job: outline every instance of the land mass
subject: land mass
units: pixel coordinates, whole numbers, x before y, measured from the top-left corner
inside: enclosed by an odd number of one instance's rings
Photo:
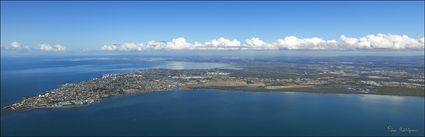
[[[120,95],[150,92],[167,91],[182,89],[209,88],[226,89],[235,89],[247,91],[297,91],[308,92],[331,93],[368,94],[394,95],[413,96],[424,96],[424,81],[423,74],[411,76],[405,73],[385,72],[389,75],[363,75],[345,70],[339,70],[335,71],[321,68],[322,72],[314,73],[315,71],[304,69],[298,69],[294,71],[270,69],[261,69],[257,68],[237,69],[186,69],[182,70],[162,69],[149,69],[128,73],[106,74],[100,77],[76,83],[65,84],[58,88],[47,91],[39,95],[24,97],[19,101],[3,108],[16,111],[27,110],[38,108],[53,108],[80,107],[89,105],[100,101],[105,98]],[[397,82],[395,75],[410,76],[403,82]]]

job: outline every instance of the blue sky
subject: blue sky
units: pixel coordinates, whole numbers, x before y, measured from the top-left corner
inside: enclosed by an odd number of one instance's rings
[[[356,37],[379,33],[404,34],[414,38],[424,37],[424,1],[410,2],[99,2],[21,2],[1,1],[1,45],[8,45],[15,40],[24,45],[38,45],[43,43],[60,44],[70,49],[80,49],[85,48],[94,49],[108,43],[141,42],[151,40],[168,40],[178,37],[184,37],[188,41],[207,41],[220,37],[243,40],[252,37],[259,37],[265,41],[271,41],[292,35],[302,38],[307,37],[319,37],[325,39],[339,39],[341,35]]]

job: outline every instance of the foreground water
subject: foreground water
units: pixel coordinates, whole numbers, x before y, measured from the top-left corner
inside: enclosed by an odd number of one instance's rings
[[[1,135],[142,135],[424,135],[424,97],[416,97],[387,96],[371,95],[325,94],[319,94],[295,92],[246,92],[227,90],[197,89],[199,90],[169,91],[113,97],[106,99],[99,103],[82,108],[66,109],[38,109],[26,112],[1,112]],[[1,85],[1,105],[3,106],[17,100],[23,96],[33,95],[49,89],[55,88],[64,83],[81,81],[107,73],[125,72],[147,68],[172,68],[170,69],[229,67],[225,64],[215,63],[211,64],[187,62],[153,61],[140,60],[136,58],[96,58],[2,58]],[[400,127],[415,130],[409,133],[398,131]]]
[[[28,112],[9,114],[2,116],[2,135],[8,135],[423,135],[424,119],[423,99],[416,97],[403,97],[368,95],[321,94],[285,92],[276,93],[268,92],[249,92],[214,90],[200,89],[202,90],[172,91],[113,97],[102,102],[85,108],[65,109],[41,109]],[[386,129],[390,126],[395,128],[406,127],[419,130],[412,133],[392,133]]]

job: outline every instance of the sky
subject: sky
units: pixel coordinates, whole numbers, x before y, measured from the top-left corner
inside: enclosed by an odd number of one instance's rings
[[[47,2],[25,1],[20,2],[6,1],[1,1],[1,41],[2,49],[37,49],[45,51],[84,50],[124,50],[169,49],[297,49],[360,48],[370,49],[381,48],[399,49],[412,48],[423,48],[424,26],[424,1],[399,2],[368,1],[346,2],[226,2],[221,1],[211,2],[145,2],[129,1],[123,2],[103,1],[91,2],[73,1]]]

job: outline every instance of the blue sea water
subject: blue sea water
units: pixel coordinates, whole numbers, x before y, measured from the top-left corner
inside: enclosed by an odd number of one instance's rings
[[[1,112],[1,135],[143,135],[420,135],[424,136],[424,97],[418,97],[338,94],[322,94],[295,92],[245,92],[228,90],[199,89],[195,90],[180,90],[120,96],[113,97],[83,108],[61,109],[40,109],[24,112]],[[87,57],[2,57],[1,72],[1,106],[6,105],[18,100],[22,97],[37,94],[69,82],[77,82],[110,73],[125,72],[149,68],[169,68],[174,69],[195,68],[232,67],[225,64],[214,63],[210,64],[187,62],[176,62],[151,59],[147,60],[134,57],[116,57],[91,56]],[[396,129],[400,127],[404,128],[417,129],[413,133],[391,132],[387,128],[391,126]]]

